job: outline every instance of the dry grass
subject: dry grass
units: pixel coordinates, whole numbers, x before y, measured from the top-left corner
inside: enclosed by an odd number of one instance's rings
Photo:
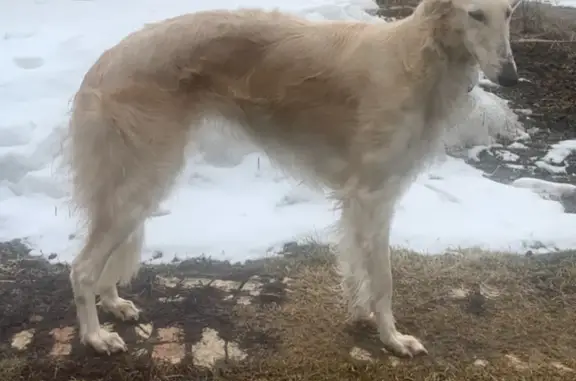
[[[576,38],[576,8],[554,6],[555,2],[545,1],[533,1],[525,1],[519,5],[519,9],[514,14],[511,25],[513,37],[520,38],[527,38],[553,40],[574,41]]]
[[[287,276],[293,277],[288,302],[275,308],[246,307],[240,313],[246,320],[281,335],[281,348],[273,353],[264,350],[260,357],[253,357],[251,361],[224,374],[239,380],[339,380],[347,379],[377,380],[494,380],[503,377],[507,380],[570,380],[576,376],[569,368],[576,369],[576,331],[572,320],[576,311],[576,258],[573,254],[527,258],[506,255],[479,253],[462,256],[451,255],[432,257],[401,251],[395,253],[396,305],[395,309],[400,328],[422,338],[430,351],[430,356],[407,360],[387,356],[381,349],[373,329],[348,325],[339,290],[339,280],[330,257],[322,250],[319,256],[307,255],[305,262],[294,260],[285,267]],[[351,351],[368,356],[368,360],[359,360],[350,355]],[[313,257],[314,265],[306,264]]]
[[[9,358],[0,359],[0,380],[5,381],[3,380],[9,381],[7,380],[13,381],[17,380],[17,376],[25,365],[25,360],[13,357],[7,357]]]
[[[395,311],[399,328],[422,339],[431,354],[413,359],[399,359],[384,352],[373,327],[348,323],[332,253],[324,246],[311,244],[303,246],[292,246],[282,259],[269,260],[260,266],[259,273],[282,281],[271,284],[285,287],[273,303],[257,303],[234,306],[232,336],[249,355],[244,361],[219,365],[214,369],[199,368],[189,361],[173,366],[136,358],[130,354],[105,359],[84,353],[59,362],[39,358],[33,354],[26,359],[8,358],[0,361],[0,381],[57,380],[146,380],[184,381],[192,379],[253,381],[338,380],[417,380],[421,381],[502,380],[574,380],[576,367],[576,252],[531,257],[474,251],[438,256],[425,256],[405,251],[394,251]],[[199,290],[191,290],[199,298],[203,297]]]

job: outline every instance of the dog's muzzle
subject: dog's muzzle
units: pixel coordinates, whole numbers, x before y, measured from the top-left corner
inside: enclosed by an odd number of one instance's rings
[[[515,66],[513,61],[507,61],[503,66],[497,78],[498,84],[504,87],[508,87],[515,86],[518,82],[518,74]]]

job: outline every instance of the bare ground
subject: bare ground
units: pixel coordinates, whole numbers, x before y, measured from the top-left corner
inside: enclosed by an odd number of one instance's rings
[[[67,266],[49,264],[44,259],[27,257],[25,248],[16,242],[0,246],[0,381],[27,380],[255,380],[264,381],[297,380],[572,380],[576,377],[576,327],[573,322],[576,311],[576,252],[537,256],[523,256],[469,251],[439,256],[425,256],[403,251],[394,251],[395,311],[399,328],[421,338],[431,354],[412,359],[400,359],[389,355],[382,349],[372,325],[347,323],[333,256],[327,246],[289,246],[280,258],[252,262],[242,266],[202,259],[161,266],[145,266],[131,286],[121,292],[143,308],[145,314],[138,325],[123,323],[101,313],[102,321],[118,330],[129,344],[130,352],[110,357],[98,356],[78,343]]]

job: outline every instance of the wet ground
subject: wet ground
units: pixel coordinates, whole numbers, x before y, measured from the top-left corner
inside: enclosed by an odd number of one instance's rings
[[[564,162],[552,163],[552,170],[536,165],[548,152],[552,145],[561,141],[576,139],[576,65],[576,44],[555,44],[536,42],[532,43],[515,43],[513,47],[519,74],[524,80],[513,88],[500,88],[490,90],[503,98],[511,101],[510,105],[516,112],[530,135],[530,139],[522,141],[522,146],[509,144],[512,143],[500,138],[501,147],[492,147],[480,157],[480,162],[469,161],[471,164],[490,174],[491,178],[503,182],[509,182],[521,177],[535,177],[544,180],[576,184],[576,152],[569,155]],[[502,154],[506,150],[514,155]]]

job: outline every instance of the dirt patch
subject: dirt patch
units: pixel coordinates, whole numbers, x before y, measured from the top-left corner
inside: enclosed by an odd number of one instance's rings
[[[517,112],[526,129],[530,132],[530,139],[522,142],[522,147],[509,146],[511,142],[500,139],[501,147],[496,147],[486,152],[486,156],[477,163],[469,162],[489,174],[497,181],[509,182],[518,178],[528,176],[550,181],[576,184],[576,154],[568,155],[564,162],[543,166],[538,166],[552,145],[561,141],[576,138],[576,90],[573,85],[576,81],[576,70],[572,64],[576,58],[576,44],[567,45],[546,43],[515,43],[513,47],[520,76],[525,79],[513,88],[500,88],[491,90],[503,98],[511,101],[511,105]],[[514,154],[512,161],[501,160],[503,156],[495,153],[503,148]]]
[[[166,364],[183,367],[193,367],[186,374],[201,374],[203,368],[210,368],[216,364],[246,357],[257,343],[264,342],[272,350],[278,338],[273,335],[253,330],[250,326],[241,325],[236,309],[240,305],[280,303],[284,298],[284,284],[263,271],[263,262],[254,261],[239,265],[202,259],[195,259],[172,265],[144,266],[130,286],[121,290],[121,295],[133,301],[144,310],[138,324],[123,323],[106,314],[101,313],[101,324],[118,332],[132,348],[130,353],[105,360],[79,343],[76,326],[76,319],[69,282],[69,266],[61,264],[51,264],[42,257],[30,257],[26,246],[16,241],[0,245],[0,358],[12,365],[3,367],[6,377],[0,380],[27,379],[41,380],[62,379],[96,380],[145,379],[155,369]]]
[[[469,164],[483,171],[485,176],[495,181],[508,184],[520,178],[533,178],[551,182],[576,185],[576,150],[559,160],[548,156],[555,144],[569,140],[576,140],[576,90],[573,85],[576,81],[576,70],[572,64],[576,58],[576,44],[565,44],[533,42],[512,43],[520,77],[525,79],[513,88],[485,88],[509,101],[530,136],[514,143],[500,136],[494,145],[483,147],[475,147],[476,153],[462,152],[460,156]],[[576,187],[555,198],[563,205],[565,213],[576,213]]]
[[[41,259],[28,257],[22,247],[13,244],[2,246],[0,302],[0,380],[188,380],[192,379],[261,380],[414,379],[423,380],[572,380],[576,375],[576,328],[573,323],[576,306],[576,252],[524,257],[471,252],[438,256],[424,256],[402,251],[394,251],[395,311],[399,328],[422,339],[431,355],[410,360],[399,359],[386,353],[378,341],[375,328],[369,324],[352,324],[347,321],[332,254],[327,247],[290,245],[281,258],[255,262],[245,266],[199,260],[177,265],[145,266],[129,289],[122,290],[121,294],[135,301],[145,312],[139,324],[123,324],[106,315],[101,315],[103,324],[112,326],[127,340],[129,353],[109,357],[97,355],[78,343],[67,266],[50,264]]]

